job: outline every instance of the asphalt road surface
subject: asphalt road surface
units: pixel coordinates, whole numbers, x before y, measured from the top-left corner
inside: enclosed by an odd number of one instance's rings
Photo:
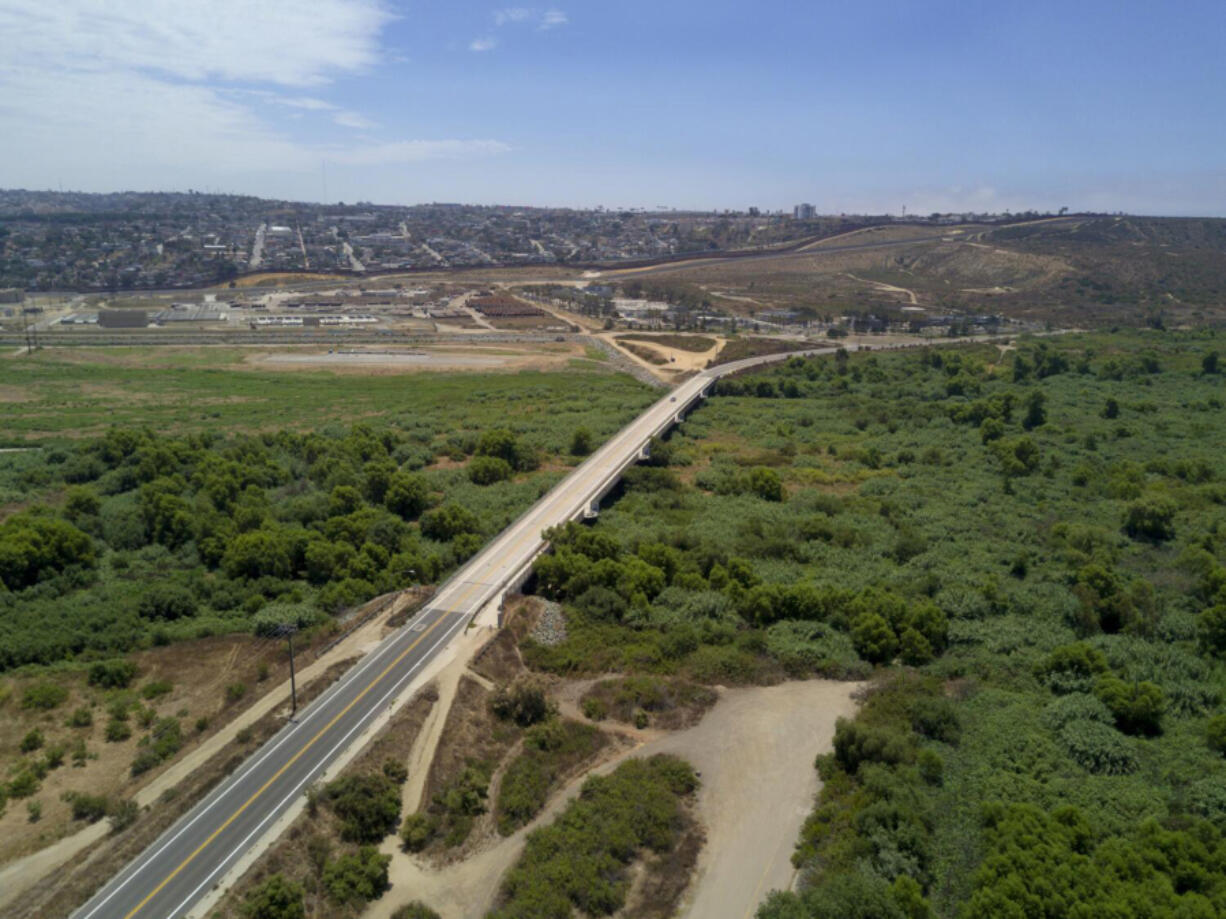
[[[199,901],[365,728],[486,605],[496,601],[519,580],[545,545],[542,534],[547,528],[584,515],[640,455],[648,441],[671,427],[684,409],[699,399],[718,376],[794,355],[770,355],[724,365],[699,374],[675,388],[618,433],[520,517],[440,588],[427,607],[394,633],[281,730],[234,773],[73,914],[76,919],[179,919]],[[835,348],[826,347],[802,354],[831,353]]]

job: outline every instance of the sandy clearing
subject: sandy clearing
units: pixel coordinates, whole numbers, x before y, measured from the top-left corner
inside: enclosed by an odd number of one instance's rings
[[[790,888],[795,873],[789,859],[801,826],[812,807],[819,785],[813,762],[816,755],[831,750],[836,718],[853,715],[857,705],[851,696],[861,684],[816,680],[724,692],[713,710],[694,728],[672,735],[646,747],[649,752],[671,752],[688,760],[703,774],[697,812],[707,829],[707,843],[699,857],[696,876],[679,915],[696,919],[748,919],[769,890]]]
[[[642,346],[663,356],[669,363],[662,365],[655,365],[619,345],[617,335],[627,334],[623,332],[609,332],[597,336],[612,345],[618,352],[646,369],[654,375],[668,382],[674,382],[680,374],[700,371],[707,368],[727,342],[724,338],[716,338],[716,346],[704,352],[695,352],[669,347],[645,339],[651,333],[633,333],[644,335],[644,340],[635,340],[630,343],[636,346]]]
[[[666,752],[684,757],[701,772],[703,784],[697,800],[697,815],[707,829],[707,843],[699,859],[696,878],[679,914],[690,919],[747,919],[770,889],[790,887],[793,871],[789,860],[800,826],[810,810],[819,785],[813,763],[816,754],[830,750],[836,717],[853,714],[856,706],[851,696],[861,684],[814,680],[758,688],[721,690],[719,701],[696,726],[673,734],[618,727],[618,731],[638,742],[632,749],[615,754],[590,772],[607,775],[623,758]],[[386,839],[380,850],[392,858],[389,874],[393,889],[364,912],[363,919],[388,919],[400,905],[419,898],[448,919],[480,919],[494,903],[503,873],[518,859],[529,831],[552,821],[581,788],[581,777],[556,796],[533,823],[459,863],[436,868],[400,849],[395,838]],[[443,706],[435,706],[441,720]]]

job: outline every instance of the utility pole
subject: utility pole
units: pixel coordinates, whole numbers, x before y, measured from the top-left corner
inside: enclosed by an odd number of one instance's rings
[[[292,624],[286,623],[277,630],[286,637],[288,642],[289,654],[291,673],[291,691],[292,705],[290,718],[293,720],[297,710],[295,665],[293,643],[293,637],[297,630],[297,626]]]

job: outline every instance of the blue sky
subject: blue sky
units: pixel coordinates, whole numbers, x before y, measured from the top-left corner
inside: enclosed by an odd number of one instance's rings
[[[1176,214],[1226,214],[1226,54],[1226,4],[1205,2],[895,2],[565,2],[535,6],[354,0],[56,0],[0,0],[0,137],[0,186],[84,189],[210,189],[303,199],[718,208],[778,208],[809,200],[825,213],[1070,207]]]

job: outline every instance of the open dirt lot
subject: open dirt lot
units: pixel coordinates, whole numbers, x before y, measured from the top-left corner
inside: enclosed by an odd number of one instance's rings
[[[696,726],[673,734],[624,729],[636,746],[605,761],[592,772],[607,774],[626,757],[668,752],[684,757],[703,774],[696,813],[707,829],[707,844],[699,857],[696,878],[680,914],[691,919],[746,919],[769,890],[791,885],[790,853],[819,786],[813,765],[814,755],[830,750],[836,717],[854,713],[853,694],[860,684],[813,680],[760,688],[722,690],[720,700]],[[552,821],[583,784],[578,778],[550,803],[529,826],[462,861],[436,869],[401,850],[394,839],[386,840],[381,851],[394,857],[389,871],[393,888],[365,912],[364,919],[388,919],[400,905],[417,898],[431,905],[445,919],[480,919],[494,902],[502,875],[518,858],[528,831]]]
[[[570,359],[584,356],[582,345],[570,342],[562,342],[519,347],[504,345],[455,348],[403,349],[372,348],[320,349],[289,349],[272,352],[261,351],[249,354],[243,364],[246,368],[287,370],[300,369],[326,369],[339,372],[372,373],[399,373],[425,371],[554,369],[563,368]]]

